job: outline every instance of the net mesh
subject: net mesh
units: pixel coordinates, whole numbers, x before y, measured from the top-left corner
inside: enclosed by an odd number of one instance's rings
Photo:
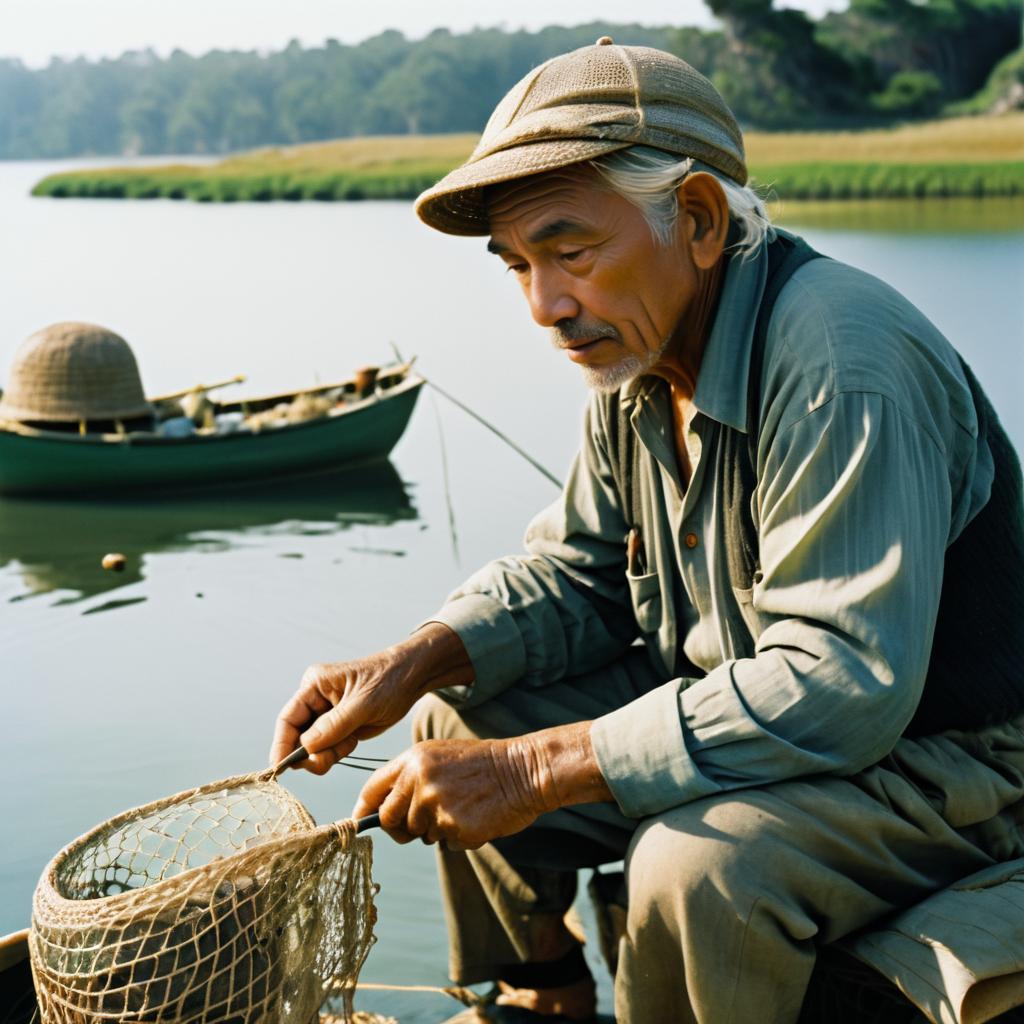
[[[30,954],[42,1022],[68,1024],[111,1022],[312,1024],[329,990],[343,993],[343,1019],[351,1018],[351,995],[373,939],[374,911],[370,840],[356,835],[353,821],[317,827],[301,803],[265,773],[221,781],[125,812],[71,843],[46,868],[34,894]]]

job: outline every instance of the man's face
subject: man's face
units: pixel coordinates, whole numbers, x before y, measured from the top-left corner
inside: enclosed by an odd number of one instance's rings
[[[628,379],[655,369],[669,351],[674,332],[685,311],[697,283],[693,264],[678,231],[668,246],[658,244],[639,208],[602,185],[601,179],[590,168],[571,168],[499,187],[487,198],[491,233],[488,249],[498,255],[518,278],[536,323],[551,329],[553,343],[581,366],[589,387],[612,392]]]

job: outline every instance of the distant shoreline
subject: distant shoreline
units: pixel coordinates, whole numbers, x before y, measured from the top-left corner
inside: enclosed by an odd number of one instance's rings
[[[752,183],[782,200],[850,200],[891,198],[1024,197],[1024,112],[994,117],[959,118],[863,132],[749,133],[746,138]],[[181,199],[203,202],[406,200],[413,198],[469,156],[476,136],[460,135],[373,137],[252,151],[206,165],[183,164],[96,168],[63,172],[46,177],[33,188],[32,195],[58,198]]]

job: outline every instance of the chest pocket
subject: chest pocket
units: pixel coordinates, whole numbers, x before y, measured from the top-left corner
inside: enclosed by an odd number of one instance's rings
[[[765,626],[753,603],[755,584],[760,581],[761,573],[757,571],[750,587],[746,588],[733,587],[732,592],[746,630],[730,630],[733,646],[730,656],[736,658],[746,658],[753,657],[757,651],[755,638],[759,637]]]
[[[662,598],[660,584],[660,576],[658,572],[651,572],[636,576],[627,571],[626,576],[629,588],[634,615],[638,626],[642,633],[647,634],[656,633],[662,621]]]

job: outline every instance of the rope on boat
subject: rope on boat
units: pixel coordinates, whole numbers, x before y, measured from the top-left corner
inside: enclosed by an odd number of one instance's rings
[[[481,415],[431,380],[426,378],[419,374],[422,379],[436,391],[490,431],[522,457],[557,487],[560,489],[564,486],[561,480],[541,464],[499,429],[488,421]]]
[[[559,489],[564,486],[562,481],[542,465],[500,430],[475,411],[431,380],[419,373],[419,377],[427,384],[494,434],[528,462]],[[399,362],[406,362],[397,345],[392,341],[391,346]]]
[[[467,988],[457,986],[444,987],[424,985],[405,985],[381,983],[371,983],[358,982],[356,986],[357,990],[380,991],[395,991],[439,994],[455,998],[467,1005],[474,1005],[482,998]]]

